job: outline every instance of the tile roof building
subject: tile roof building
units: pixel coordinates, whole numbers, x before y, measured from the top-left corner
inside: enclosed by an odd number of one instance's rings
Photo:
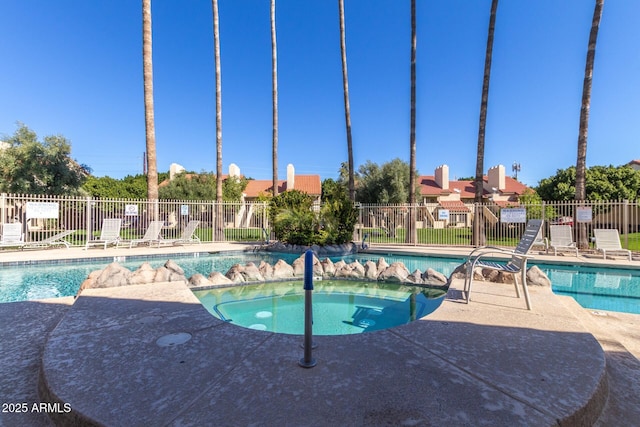
[[[474,202],[475,196],[474,180],[449,180],[449,168],[446,164],[437,167],[433,176],[421,176],[417,179],[420,186],[421,203],[427,207],[424,220],[432,227],[439,228],[446,226],[469,226],[471,222],[471,211],[467,205]],[[505,168],[502,164],[489,169],[487,175],[483,177],[483,202],[492,203],[497,207],[518,206],[519,198],[528,187],[505,174]],[[447,219],[442,219],[441,211]]]
[[[278,194],[295,189],[308,194],[314,198],[314,201],[320,201],[322,189],[320,175],[296,175],[293,164],[287,165],[287,180],[278,180]],[[273,183],[271,179],[265,180],[250,179],[243,193],[245,201],[251,201],[255,200],[262,195],[267,195],[272,193]],[[170,178],[159,184],[160,187],[166,186],[178,173],[183,173],[185,169],[181,166],[173,163],[170,168]],[[229,174],[223,175],[223,179],[227,179],[230,176],[241,177],[240,168],[234,164],[229,165]],[[198,174],[186,174],[187,179]]]

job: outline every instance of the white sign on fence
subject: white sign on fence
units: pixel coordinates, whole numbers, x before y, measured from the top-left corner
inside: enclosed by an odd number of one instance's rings
[[[576,221],[579,223],[588,223],[592,222],[592,207],[577,207],[576,210]]]
[[[449,220],[449,210],[447,209],[440,209],[438,212],[438,220]]]
[[[138,205],[136,204],[129,204],[125,205],[125,216],[138,216]]]
[[[189,214],[189,206],[187,205],[181,205],[181,215],[183,215],[185,216]]]
[[[59,216],[59,202],[26,202],[26,213],[27,219],[34,218],[38,218],[57,219]]]
[[[501,223],[526,223],[526,208],[506,208],[501,209],[500,218]]]

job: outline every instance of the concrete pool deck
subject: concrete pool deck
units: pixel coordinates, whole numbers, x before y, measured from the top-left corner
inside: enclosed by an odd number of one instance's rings
[[[39,369],[42,402],[60,402],[60,414],[49,414],[61,422],[73,421],[107,425],[589,425],[628,425],[640,419],[640,346],[640,316],[584,310],[571,298],[556,296],[549,289],[530,288],[534,311],[524,310],[524,300],[515,298],[513,286],[476,282],[470,305],[461,302],[459,282],[454,282],[441,308],[422,320],[398,328],[361,335],[315,338],[317,367],[306,369],[299,367],[301,337],[282,335],[239,328],[211,317],[185,285],[145,285],[85,291],[73,304],[73,298],[2,304],[0,322],[12,328],[1,328],[0,366],[7,375],[0,378],[1,402],[40,402],[36,388]],[[0,413],[0,425],[48,425],[49,421],[43,413]],[[160,337],[181,332],[192,335],[188,342],[163,348],[155,344]],[[80,257],[134,255],[128,249],[80,251]],[[199,245],[183,249],[194,251],[241,249],[247,245]],[[55,256],[54,251],[37,251],[38,256]],[[64,413],[64,403],[70,404],[71,413]],[[62,250],[66,258],[77,250]]]

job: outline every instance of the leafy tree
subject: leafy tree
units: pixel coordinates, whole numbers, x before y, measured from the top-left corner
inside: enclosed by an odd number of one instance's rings
[[[97,177],[89,176],[82,189],[91,196],[99,198],[115,198],[138,199],[145,199],[147,196],[147,177],[143,174],[139,174],[134,176],[129,175],[122,179],[117,179],[106,176],[104,177]],[[158,177],[161,181],[168,178],[169,173],[159,173]]]
[[[181,173],[175,177],[168,185],[160,188],[160,199],[187,200],[216,200],[216,175],[209,173]],[[239,178],[229,177],[222,182],[223,196],[223,201],[228,202],[239,202],[248,183],[248,179],[243,177]]]
[[[321,224],[319,244],[340,244],[348,242],[352,240],[353,233],[358,217],[358,211],[355,207],[349,195],[348,189],[344,186],[337,183],[329,178],[323,182],[322,189],[323,204],[320,214]]]
[[[228,202],[237,202],[241,201],[243,192],[246,188],[248,183],[248,179],[244,177],[239,178],[230,176],[223,181],[222,189],[223,187],[223,201]]]
[[[610,166],[594,166],[586,169],[585,186],[587,200],[621,200],[625,199],[636,200],[640,197],[640,172],[626,165],[617,167]],[[556,201],[566,201],[575,199],[576,168],[572,166],[566,169],[558,170],[556,175],[541,180],[536,190],[543,200]]]
[[[167,186],[164,186],[159,189],[159,199],[185,200],[215,200],[216,196],[216,177],[210,174],[188,174],[182,173],[174,177]]]
[[[70,157],[71,144],[63,135],[45,136],[43,142],[38,142],[36,133],[21,123],[14,135],[5,139],[8,146],[0,151],[0,191],[4,192],[30,194],[69,195],[81,194],[81,187],[90,172],[90,168],[79,164]]]
[[[281,241],[293,244],[308,245],[316,242],[316,234],[319,229],[319,223],[312,209],[313,202],[313,198],[309,195],[298,190],[291,190],[280,194],[272,198],[270,202],[269,216],[276,238]]]
[[[394,204],[398,204],[407,203],[409,199],[409,181],[410,169],[408,164],[400,159],[397,158],[380,166],[370,161],[360,166],[358,173],[358,186],[356,196],[356,200],[363,203]]]
[[[544,217],[541,216],[542,212],[542,204],[543,200],[537,192],[530,188],[527,188],[521,196],[520,194],[519,200],[522,205],[526,206],[527,210],[527,219],[531,219],[542,218],[545,220],[551,219],[556,217],[557,213],[554,207],[550,206],[545,206],[545,213]]]

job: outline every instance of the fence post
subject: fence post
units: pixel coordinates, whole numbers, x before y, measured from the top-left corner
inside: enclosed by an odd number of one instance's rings
[[[6,201],[7,195],[6,193],[2,193],[0,197],[0,225],[4,225],[6,217]]]
[[[628,199],[624,199],[623,202],[623,220],[624,246],[625,248],[629,248],[628,242],[629,236],[628,236],[630,228],[629,227],[629,208],[630,208]]]
[[[86,212],[85,217],[86,237],[86,241],[88,241],[92,239],[92,220],[91,215],[92,217],[91,206],[92,201],[91,197],[86,197]]]

